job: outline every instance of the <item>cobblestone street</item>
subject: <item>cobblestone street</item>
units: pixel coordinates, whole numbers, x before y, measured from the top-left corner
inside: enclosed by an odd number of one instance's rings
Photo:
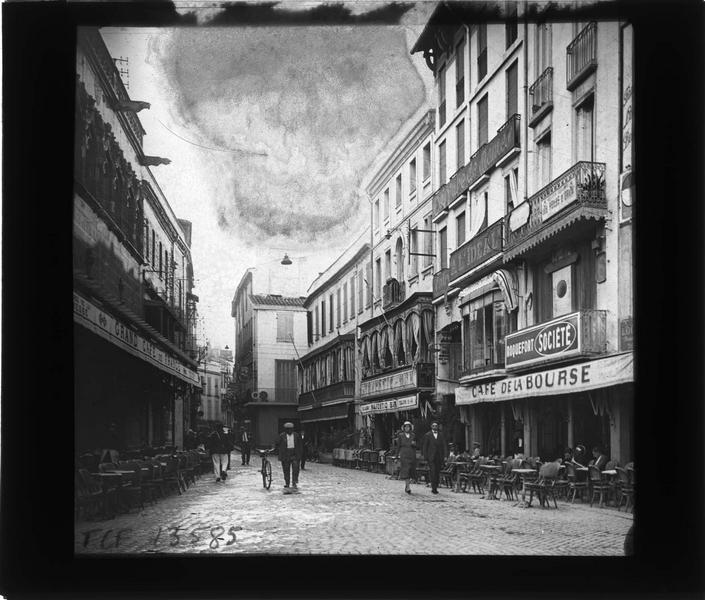
[[[633,515],[610,508],[559,502],[559,509],[521,508],[511,501],[489,501],[474,493],[454,493],[443,487],[435,497],[424,484],[412,485],[412,495],[404,494],[404,482],[387,479],[385,475],[346,469],[325,464],[309,463],[301,474],[298,494],[283,495],[283,474],[276,458],[272,461],[273,481],[269,492],[262,488],[258,457],[248,466],[240,466],[239,456],[235,456],[227,483],[216,483],[211,475],[203,475],[181,496],[174,494],[140,510],[110,520],[77,522],[75,528],[75,552],[80,553],[213,553],[382,554],[593,555],[622,555],[625,536],[633,521]]]

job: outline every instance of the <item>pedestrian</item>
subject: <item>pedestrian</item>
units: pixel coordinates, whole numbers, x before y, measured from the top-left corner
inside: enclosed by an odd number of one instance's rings
[[[442,468],[445,460],[447,447],[444,435],[439,430],[439,424],[434,420],[431,424],[431,430],[425,434],[422,444],[422,453],[429,466],[429,474],[431,481],[432,494],[438,494],[438,487],[440,475],[440,471]]]
[[[224,427],[223,430],[224,434],[224,438],[227,452],[227,464],[226,471],[229,471],[231,466],[231,454],[234,448],[234,440],[232,432],[229,427]]]
[[[284,424],[284,431],[279,437],[279,459],[282,465],[285,481],[284,492],[289,493],[290,483],[293,489],[297,489],[299,470],[299,464],[302,454],[302,442],[301,437],[294,429],[293,423],[289,422]]]
[[[305,432],[302,431],[300,434],[302,441],[302,449],[300,469],[305,471],[305,466],[307,455],[307,445],[305,436]]]
[[[251,437],[246,428],[243,425],[240,429],[239,441],[241,454],[242,465],[249,465],[250,460],[251,442]]]
[[[416,479],[416,440],[411,422],[407,421],[403,424],[401,433],[398,434],[397,442],[397,446],[399,454],[400,464],[399,479],[405,479],[405,492],[411,495],[410,482],[412,478]]]
[[[112,422],[108,427],[105,434],[103,447],[101,451],[101,457],[100,462],[110,462],[114,464],[118,463],[121,454],[124,450],[124,445],[118,430],[116,423]]]
[[[212,459],[214,471],[216,478],[216,482],[225,481],[227,478],[226,466],[227,468],[227,443],[222,423],[217,423],[214,427],[213,431],[208,438],[208,448]]]

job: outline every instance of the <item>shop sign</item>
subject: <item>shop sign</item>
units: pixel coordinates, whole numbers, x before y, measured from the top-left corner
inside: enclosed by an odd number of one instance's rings
[[[578,180],[574,177],[562,177],[557,179],[553,185],[546,191],[546,195],[542,198],[538,206],[542,222],[544,222],[552,216],[577,199],[577,189],[576,184]]]
[[[360,405],[360,413],[363,415],[383,413],[393,412],[403,410],[408,410],[417,408],[418,404],[418,398],[415,393],[414,395],[391,399]]]
[[[455,391],[456,397],[456,405],[464,405],[550,395],[554,395],[585,391],[634,381],[633,370],[633,352],[628,352],[583,363],[550,370],[536,372],[471,386],[458,386]]]
[[[200,387],[200,379],[197,373],[184,365],[177,359],[163,351],[148,339],[138,334],[131,328],[74,292],[73,298],[74,320],[111,342],[132,354],[149,362],[161,369]]]
[[[367,398],[409,389],[422,388],[433,388],[435,384],[435,365],[432,363],[421,363],[413,367],[385,375],[378,376],[361,382],[360,393],[360,398]]]
[[[551,359],[561,359],[581,354],[580,313],[576,312],[540,325],[527,328],[515,333],[507,335],[505,342],[506,347],[505,364],[507,368],[526,365],[538,362],[544,362]]]
[[[501,219],[481,232],[455,251],[451,253],[450,260],[450,277],[451,281],[466,273],[489,258],[498,254],[502,251],[502,230],[503,220]]]
[[[633,350],[633,317],[630,317],[619,320],[620,338],[620,350],[622,351]]]

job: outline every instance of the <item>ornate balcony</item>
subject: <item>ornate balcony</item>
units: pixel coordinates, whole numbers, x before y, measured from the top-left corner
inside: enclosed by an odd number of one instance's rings
[[[450,264],[449,275],[450,281],[456,280],[487,260],[499,254],[502,250],[503,219],[500,219],[485,229],[481,231],[450,254]]]
[[[446,268],[434,274],[433,279],[433,299],[435,299],[444,296],[448,288],[450,281],[450,268]]]
[[[354,397],[354,381],[341,381],[310,391],[299,394],[299,404],[303,406],[307,405],[318,406],[326,402],[343,399],[348,399],[352,400]]]
[[[573,215],[576,220],[580,218],[604,218],[607,214],[607,202],[605,192],[605,163],[578,162],[535,194],[515,208],[505,219],[505,260],[517,255],[531,238],[542,239],[551,235],[550,227],[566,215]]]
[[[498,162],[514,150],[520,148],[520,115],[515,114],[499,129],[496,136],[489,142],[480,147],[471,157],[468,163],[456,171],[449,181],[436,191],[432,198],[433,212],[433,219],[447,209],[449,205],[490,170],[494,169]]]
[[[553,67],[548,67],[532,85],[529,89],[529,93],[531,97],[531,115],[529,125],[531,128],[553,108]]]
[[[405,282],[400,282],[396,279],[392,278],[387,281],[383,288],[383,308],[386,310],[401,303],[405,298]]]
[[[566,86],[568,90],[572,90],[586,77],[597,68],[597,23],[591,22],[581,31],[567,47],[567,53],[566,62],[567,66],[566,73]]]

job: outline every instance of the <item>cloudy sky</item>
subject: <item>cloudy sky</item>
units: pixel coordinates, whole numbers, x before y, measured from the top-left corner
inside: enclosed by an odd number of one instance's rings
[[[369,219],[369,206],[363,190],[365,179],[404,131],[424,112],[433,82],[421,56],[408,54],[436,3],[426,2],[387,5],[377,2],[336,3],[336,19],[313,24],[311,14],[332,6],[310,2],[267,4],[268,16],[264,23],[241,25],[225,9],[184,7],[178,11],[199,25],[168,28],[103,28],[102,34],[112,56],[129,58],[129,92],[132,99],[151,102],[151,109],[138,113],[146,130],[145,153],[171,158],[171,164],[152,169],[177,217],[193,221],[192,253],[201,321],[201,335],[215,345],[234,345],[234,327],[229,308],[236,287],[248,266],[274,274],[272,293],[304,295],[311,282],[357,238]],[[292,268],[279,265],[284,251],[293,258]]]

